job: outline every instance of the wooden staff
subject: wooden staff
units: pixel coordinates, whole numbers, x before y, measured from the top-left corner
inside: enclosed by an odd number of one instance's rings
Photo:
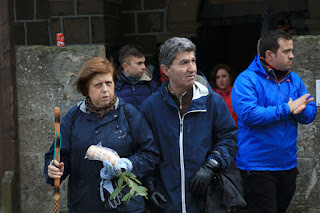
[[[60,122],[60,109],[59,107],[55,107],[54,109],[55,121],[55,133],[56,137],[55,144],[56,142],[54,153],[54,160],[58,160],[56,161],[60,162]],[[54,178],[54,213],[59,213],[59,206],[60,194],[59,190],[60,184],[60,178],[56,178],[55,180]]]

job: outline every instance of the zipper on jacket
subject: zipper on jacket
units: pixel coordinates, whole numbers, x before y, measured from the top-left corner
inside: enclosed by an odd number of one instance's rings
[[[282,98],[283,100],[288,101],[289,100],[289,96],[287,100],[286,99],[287,96],[281,87],[280,82],[278,83],[278,87],[280,91],[280,93],[283,97]]]
[[[181,119],[180,112],[178,111],[180,123],[180,129],[179,144],[180,150],[179,148],[180,154],[180,161],[181,179],[181,193],[182,209],[182,213],[186,213],[186,208],[185,191],[185,174],[184,161],[183,144],[183,121],[185,113]]]
[[[134,106],[138,107],[137,106],[137,104],[135,90],[135,85],[132,85],[132,90],[133,96]]]
[[[199,110],[189,111],[184,114],[181,119],[180,111],[178,109],[178,113],[180,122],[179,142],[180,160],[181,181],[181,193],[182,213],[187,213],[186,209],[186,205],[185,190],[186,192],[185,185],[185,171],[184,162],[183,143],[183,123],[185,115],[190,113],[193,112],[205,112],[208,110]]]
[[[285,96],[286,98],[286,95],[284,91],[283,91],[281,87],[281,83],[285,81],[287,79],[285,77],[289,75],[289,72],[287,75],[282,78],[278,81],[275,79],[273,79],[277,84],[281,94],[283,95],[283,99],[286,99]]]
[[[276,83],[277,84],[280,91],[283,96],[284,100],[286,96],[285,93],[282,89],[280,84],[287,79],[285,78],[292,72],[288,72],[290,73],[287,73],[284,77],[279,80],[275,80],[277,79],[272,78]]]

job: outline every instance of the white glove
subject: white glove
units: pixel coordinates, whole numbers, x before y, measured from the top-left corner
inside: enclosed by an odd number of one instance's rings
[[[112,181],[113,176],[108,173],[106,169],[106,167],[103,167],[100,172],[100,176],[102,180],[100,183],[100,196],[102,201],[104,205],[108,210],[117,208],[121,203],[120,199],[122,196],[121,192],[112,200],[110,200],[110,197],[113,192],[116,187],[117,189],[116,179],[113,179]]]
[[[116,172],[116,173],[122,171],[122,170],[129,171],[129,172],[132,171],[133,167],[132,163],[129,159],[125,158],[120,158],[120,160],[117,160],[119,161],[115,164],[114,168]]]
[[[120,171],[122,170],[116,170],[115,168],[109,161],[105,160],[106,161],[103,161],[104,168],[106,173],[112,177],[112,178],[115,177],[119,177],[120,175]],[[120,161],[119,159],[118,163]]]

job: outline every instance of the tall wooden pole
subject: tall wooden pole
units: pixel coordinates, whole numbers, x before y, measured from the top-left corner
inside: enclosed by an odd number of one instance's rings
[[[60,146],[61,148],[60,139],[60,109],[59,107],[55,107],[54,109],[55,123],[55,134],[57,134],[56,137],[55,141],[54,160],[57,160],[59,163],[60,161]],[[54,178],[54,213],[59,213],[60,205],[59,206],[60,198],[60,194],[59,190],[60,184],[60,178],[56,178],[55,180]]]
[[[0,0],[0,180],[8,179],[9,175],[4,179],[5,174],[9,173],[13,175],[8,182],[7,190],[12,190],[8,193],[1,191],[1,204],[0,208],[6,208],[6,211],[10,210],[10,212],[18,212],[20,203],[19,194],[19,162],[17,134],[17,110],[16,100],[15,55],[14,43],[13,26],[13,0]],[[4,197],[9,193],[11,197]],[[6,198],[6,202],[2,201]]]

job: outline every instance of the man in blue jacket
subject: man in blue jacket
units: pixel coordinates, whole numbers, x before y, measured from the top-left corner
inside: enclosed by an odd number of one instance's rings
[[[133,45],[126,45],[122,47],[119,53],[119,60],[121,65],[121,69],[119,75],[119,79],[116,84],[115,92],[118,96],[123,98],[126,102],[132,104],[139,109],[142,102],[148,97],[155,92],[158,88],[157,83],[152,80],[152,73],[146,68],[145,63],[145,57],[142,50],[139,46]]]
[[[283,31],[277,30],[266,32],[261,38],[259,50],[260,52],[246,70],[239,75],[234,84],[231,97],[234,110],[238,116],[239,135],[237,159],[237,165],[241,172],[244,184],[244,188],[250,212],[285,212],[289,205],[294,194],[296,186],[296,178],[298,173],[297,166],[297,147],[296,147],[298,123],[303,124],[308,124],[312,122],[316,116],[317,108],[313,98],[308,94],[301,78],[295,73],[291,71],[291,66],[293,57],[293,41],[291,35]]]
[[[231,116],[225,103],[220,95],[214,93],[207,81],[202,75],[197,75],[197,70],[195,52],[195,46],[189,39],[174,37],[165,42],[160,49],[159,60],[161,69],[168,78],[162,85],[157,92],[144,101],[141,107],[142,112],[152,129],[155,140],[160,149],[160,161],[154,174],[147,177],[144,181],[145,186],[149,189],[149,207],[155,212],[172,212],[195,213],[202,212],[199,203],[207,197],[207,189],[215,184],[215,174],[224,169],[234,160],[237,148],[237,126]]]

